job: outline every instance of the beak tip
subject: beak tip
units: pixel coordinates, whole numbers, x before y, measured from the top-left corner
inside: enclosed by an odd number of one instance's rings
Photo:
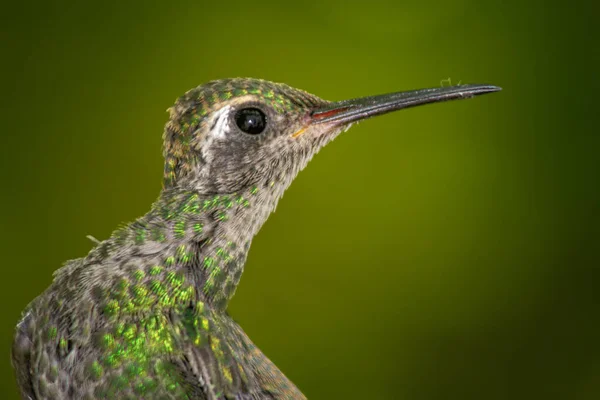
[[[453,87],[457,89],[463,88],[467,89],[470,94],[475,95],[490,93],[501,91],[502,89],[501,87],[493,85],[481,84],[468,84],[464,85],[458,85]]]
[[[497,86],[493,85],[488,85],[489,92],[496,92],[504,90],[502,88],[502,87]]]

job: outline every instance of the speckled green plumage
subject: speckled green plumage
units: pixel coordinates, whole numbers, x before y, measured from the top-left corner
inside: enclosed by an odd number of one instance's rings
[[[71,261],[58,271],[51,287],[29,305],[18,328],[13,353],[13,362],[24,394],[36,399],[119,399],[130,398],[159,399],[235,399],[304,398],[298,390],[253,344],[226,312],[227,303],[233,295],[241,277],[246,256],[252,238],[273,208],[283,189],[274,184],[274,177],[225,193],[210,194],[179,183],[204,161],[195,149],[208,134],[210,113],[224,101],[239,96],[256,96],[278,113],[284,114],[320,101],[315,97],[287,86],[258,80],[234,79],[213,82],[188,92],[170,109],[171,119],[166,125],[164,137],[165,172],[163,192],[147,214],[135,221],[116,230],[110,238],[100,243],[84,258]]]

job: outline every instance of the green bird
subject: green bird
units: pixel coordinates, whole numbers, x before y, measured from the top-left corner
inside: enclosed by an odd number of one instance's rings
[[[12,350],[12,361],[23,399],[305,399],[304,395],[252,342],[237,323],[227,314],[227,307],[240,280],[251,242],[296,176],[319,150],[357,121],[393,111],[424,104],[469,97],[501,90],[491,85],[461,85],[387,94],[337,102],[330,102],[286,85],[255,79],[238,78],[213,81],[188,91],[169,109],[170,117],[164,129],[164,168],[163,189],[147,214],[113,232],[110,238],[98,243],[85,257],[68,261],[55,274],[53,283],[27,306],[17,327]]]

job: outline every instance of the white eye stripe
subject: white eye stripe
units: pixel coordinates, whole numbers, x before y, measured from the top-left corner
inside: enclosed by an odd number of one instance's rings
[[[227,105],[215,112],[210,122],[210,135],[216,138],[224,138],[230,129],[229,122],[229,114],[233,108],[229,105]]]
[[[212,153],[211,146],[213,141],[217,139],[224,139],[230,129],[229,122],[229,115],[232,109],[232,105],[227,105],[214,112],[209,121],[209,131],[205,138],[204,143],[201,148],[201,153],[204,159],[209,163],[212,159]]]

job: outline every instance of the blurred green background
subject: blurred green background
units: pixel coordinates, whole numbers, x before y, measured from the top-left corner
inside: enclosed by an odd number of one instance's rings
[[[233,2],[13,2],[2,7],[2,188],[1,249],[3,256],[0,399],[18,398],[9,359],[12,332],[22,309],[52,281],[52,273],[66,259],[84,256],[92,246],[86,235],[105,239],[118,224],[144,214],[160,190],[162,173],[161,136],[167,108],[188,89],[211,79],[247,75],[284,82],[331,100],[439,85],[450,77],[452,83],[492,83],[505,88],[500,94],[408,110],[361,123],[321,152],[286,193],[277,210],[254,241],[244,277],[229,310],[259,347],[312,399],[598,399],[600,395],[600,142],[597,125],[598,53],[591,1],[563,6],[557,1],[407,1]]]

